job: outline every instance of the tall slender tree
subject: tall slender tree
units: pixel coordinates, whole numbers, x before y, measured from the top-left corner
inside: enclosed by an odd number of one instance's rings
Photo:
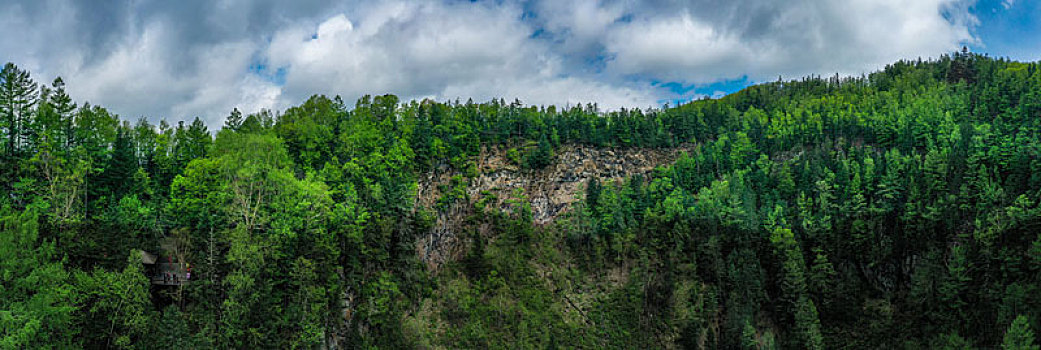
[[[32,134],[33,128],[32,122],[33,106],[38,102],[38,95],[37,84],[32,80],[28,71],[22,70],[12,63],[7,63],[0,72],[0,131],[3,135],[3,149],[0,153],[0,181],[8,191],[17,175],[18,167],[17,158],[21,155],[20,151]]]
[[[38,102],[38,93],[37,84],[32,80],[28,71],[22,70],[12,63],[7,63],[0,73],[0,116],[2,116],[6,145],[4,153],[9,156],[15,156],[23,146],[31,130],[32,107]]]

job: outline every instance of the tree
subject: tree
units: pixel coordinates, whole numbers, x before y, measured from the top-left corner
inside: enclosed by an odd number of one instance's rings
[[[215,347],[213,340],[206,334],[200,332],[193,334],[192,330],[189,326],[188,319],[189,313],[179,311],[177,305],[169,305],[158,316],[158,323],[152,337],[148,339],[149,343],[162,345],[170,348],[185,349],[203,349]]]
[[[77,289],[81,291],[84,304],[76,318],[82,330],[86,345],[92,347],[134,349],[142,346],[141,341],[147,338],[152,316],[151,303],[149,297],[150,283],[143,271],[140,251],[129,251],[126,260],[126,266],[120,271],[111,271],[99,268],[90,273],[78,271],[75,277]]]
[[[37,84],[32,80],[28,71],[22,70],[12,63],[7,63],[0,72],[0,124],[0,129],[4,134],[2,158],[0,165],[0,182],[9,190],[15,179],[18,168],[17,159],[34,134],[33,112],[32,108],[38,101]]]
[[[970,85],[975,82],[977,73],[974,64],[975,58],[974,54],[969,53],[967,47],[963,46],[962,51],[954,53],[954,57],[950,64],[950,67],[947,74],[947,81],[952,83],[965,82]]]
[[[51,143],[58,149],[71,149],[73,144],[72,115],[76,107],[67,93],[62,79],[58,77],[51,83],[51,88],[41,87],[40,102],[37,111],[37,123],[39,124],[41,143]]]
[[[745,322],[741,337],[741,349],[749,349],[751,350],[758,349],[759,343],[757,337],[757,332],[755,328],[747,318]]]
[[[598,178],[594,177],[589,180],[586,188],[585,203],[588,209],[596,216],[599,200],[602,190],[602,186]]]
[[[1002,344],[1002,349],[1009,350],[1036,350],[1040,347],[1035,344],[1034,334],[1030,328],[1030,324],[1026,316],[1020,315],[1012,322],[1004,336]]]
[[[5,123],[3,127],[6,134],[6,140],[5,155],[12,156],[16,154],[24,147],[32,127],[32,108],[38,101],[37,84],[32,80],[28,71],[22,70],[12,63],[7,63],[0,73],[0,115]]]
[[[82,152],[69,153],[64,157],[51,146],[43,147],[32,160],[38,169],[39,175],[43,182],[43,198],[49,203],[48,218],[58,229],[58,243],[60,247],[62,239],[68,239],[66,229],[82,220],[83,195],[85,182],[91,170],[90,162],[83,159]]]
[[[807,285],[805,273],[805,263],[801,250],[791,230],[778,228],[773,231],[770,239],[774,246],[777,253],[782,259],[784,277],[782,286],[788,300],[792,303],[792,310],[794,315],[795,327],[799,335],[802,347],[809,349],[823,349],[823,343],[820,322],[816,308],[807,292]]]
[[[212,142],[212,138],[205,124],[199,118],[195,118],[190,125],[186,128],[181,124],[179,124],[175,136],[175,147],[176,158],[182,166],[194,159],[202,157],[206,155]]]
[[[344,113],[339,110],[340,106],[324,96],[313,96],[300,106],[288,109],[278,119],[275,125],[275,131],[285,142],[287,150],[296,163],[308,170],[316,170],[332,159],[340,116]]]
[[[900,61],[869,75],[765,82],[715,100],[708,98],[662,109],[601,111],[592,102],[562,109],[504,102],[402,102],[392,95],[362,97],[350,111],[340,99],[317,95],[283,112],[265,110],[245,116],[236,108],[214,136],[201,119],[129,123],[100,106],[75,107],[60,78],[38,91],[28,74],[9,64],[0,76],[0,348],[246,348],[407,348],[675,348],[964,348],[975,346],[1036,349],[1033,331],[1041,274],[1041,140],[1041,63],[1022,63],[963,52],[933,60]],[[154,247],[160,237],[176,242],[174,255],[192,264],[192,283],[176,288],[150,286],[134,248]],[[575,156],[612,157],[591,147],[629,148],[614,155],[620,166],[574,169],[578,179],[552,179],[559,171],[576,165]],[[550,223],[541,213],[560,213]],[[566,144],[568,157],[554,158]]]
[[[271,135],[247,134],[221,134],[216,143],[213,156],[218,159],[229,199],[228,208],[232,223],[250,232],[268,222],[269,206],[286,182],[294,180],[288,168],[291,164],[281,140]]]
[[[241,112],[235,107],[225,121],[223,129],[225,130],[236,131],[241,127],[243,122],[243,118]]]
[[[537,148],[529,155],[527,163],[529,168],[534,169],[540,169],[552,163],[554,156],[552,146],[544,133],[540,135],[540,136]]]
[[[65,84],[61,77],[57,77],[52,83],[52,92],[50,95],[50,105],[52,106],[61,137],[61,144],[66,148],[71,148],[75,142],[73,138],[73,113],[76,107],[71,98],[66,92],[65,88]]]
[[[0,329],[0,347],[13,349],[20,348],[72,348],[78,346],[78,330],[74,326],[79,296],[75,287],[70,284],[70,274],[60,259],[61,253],[53,241],[42,239],[39,235],[38,213],[35,208],[19,212],[5,205],[0,210],[0,272]]]
[[[319,271],[315,266],[329,266],[337,260],[335,236],[326,227],[332,205],[327,186],[311,177],[301,180],[294,177],[290,169],[293,165],[280,139],[270,134],[220,133],[214,144],[211,156],[219,174],[223,201],[217,205],[227,216],[230,227],[221,234],[227,239],[226,262],[229,268],[222,284],[228,294],[221,304],[221,340],[226,346],[240,347],[283,342],[302,347],[313,347],[319,343],[324,326],[330,322],[328,304],[332,306],[335,288],[327,292],[327,287],[341,284],[335,271],[327,269]],[[275,311],[297,316],[287,320],[265,315]],[[290,301],[296,301],[285,307],[278,306]],[[289,275],[285,275],[286,266],[291,266]],[[186,182],[178,181],[178,186],[188,186]],[[286,338],[285,329],[292,330]]]
[[[74,130],[74,137],[77,147],[82,147],[86,157],[92,160],[94,165],[100,165],[108,158],[110,147],[115,140],[118,132],[120,123],[118,117],[102,107],[85,104],[76,112]]]
[[[115,140],[112,145],[112,149],[110,157],[105,161],[104,171],[100,174],[100,178],[95,189],[99,191],[101,196],[108,196],[110,200],[117,201],[130,190],[132,184],[133,174],[138,170],[138,162],[136,158],[134,148],[129,130],[121,126],[117,131]]]
[[[950,255],[947,262],[947,276],[941,284],[939,288],[940,299],[949,310],[948,321],[959,320],[967,320],[970,309],[968,303],[968,297],[966,294],[972,281],[969,272],[973,264],[965,252],[965,247],[957,245],[951,248]]]

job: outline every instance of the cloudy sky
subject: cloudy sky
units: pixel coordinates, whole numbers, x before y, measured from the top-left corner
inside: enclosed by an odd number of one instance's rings
[[[815,74],[857,74],[872,71],[901,58],[933,57],[968,45],[973,51],[1022,60],[1041,59],[1041,7],[1036,0],[727,0],[631,0],[363,1],[125,0],[103,1],[47,0],[0,0],[0,61],[10,61],[31,71],[35,79],[44,83],[62,75],[75,101],[103,105],[126,119],[181,120],[198,116],[217,127],[234,106],[248,113],[265,108],[279,110],[298,104],[313,94],[340,95],[349,102],[364,94],[394,93],[405,99],[519,99],[525,103],[562,105],[593,101],[605,108],[658,106],[667,102],[728,93],[757,82]]]

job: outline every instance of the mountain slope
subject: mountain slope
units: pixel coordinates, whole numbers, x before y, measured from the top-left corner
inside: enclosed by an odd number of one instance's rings
[[[395,95],[365,96],[349,107],[338,97],[316,96],[284,112],[231,113],[223,128],[211,134],[204,123],[128,123],[99,106],[72,104],[60,80],[43,90],[12,63],[0,75],[0,263],[0,343],[6,348],[557,348],[918,348],[1030,346],[1041,316],[1041,66],[961,53],[926,61],[902,61],[862,77],[807,78],[756,85],[720,99],[703,99],[667,109],[599,111],[593,103],[562,109],[495,100],[484,103],[401,102]],[[152,285],[140,250],[192,270],[188,283]]]

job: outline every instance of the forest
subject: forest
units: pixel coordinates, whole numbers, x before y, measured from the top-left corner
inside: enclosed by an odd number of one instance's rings
[[[285,111],[230,112],[221,128],[212,130],[200,119],[175,123],[123,119],[101,106],[73,100],[60,77],[44,84],[11,62],[0,73],[0,349],[418,348],[423,349],[571,348],[764,349],[898,348],[915,349],[1039,349],[1035,333],[1041,329],[1041,63],[1024,63],[959,51],[935,59],[899,61],[862,76],[817,76],[754,85],[719,99],[707,98],[658,109],[602,111],[594,103],[562,107],[525,105],[520,101],[401,101],[394,95],[364,96],[354,103],[319,95]],[[535,226],[525,193],[518,189],[505,208],[469,200],[467,192],[446,190],[434,208],[417,205],[417,187],[425,173],[448,170],[461,185],[478,175],[475,158],[488,147],[505,147],[520,171],[533,171],[557,162],[556,151],[567,144],[612,149],[667,149],[692,144],[692,150],[642,176],[584,183],[577,203],[552,223]],[[465,252],[437,270],[428,269],[417,254],[417,241],[432,230],[438,212],[454,202],[469,206],[458,236]],[[158,276],[151,257],[183,271]]]

